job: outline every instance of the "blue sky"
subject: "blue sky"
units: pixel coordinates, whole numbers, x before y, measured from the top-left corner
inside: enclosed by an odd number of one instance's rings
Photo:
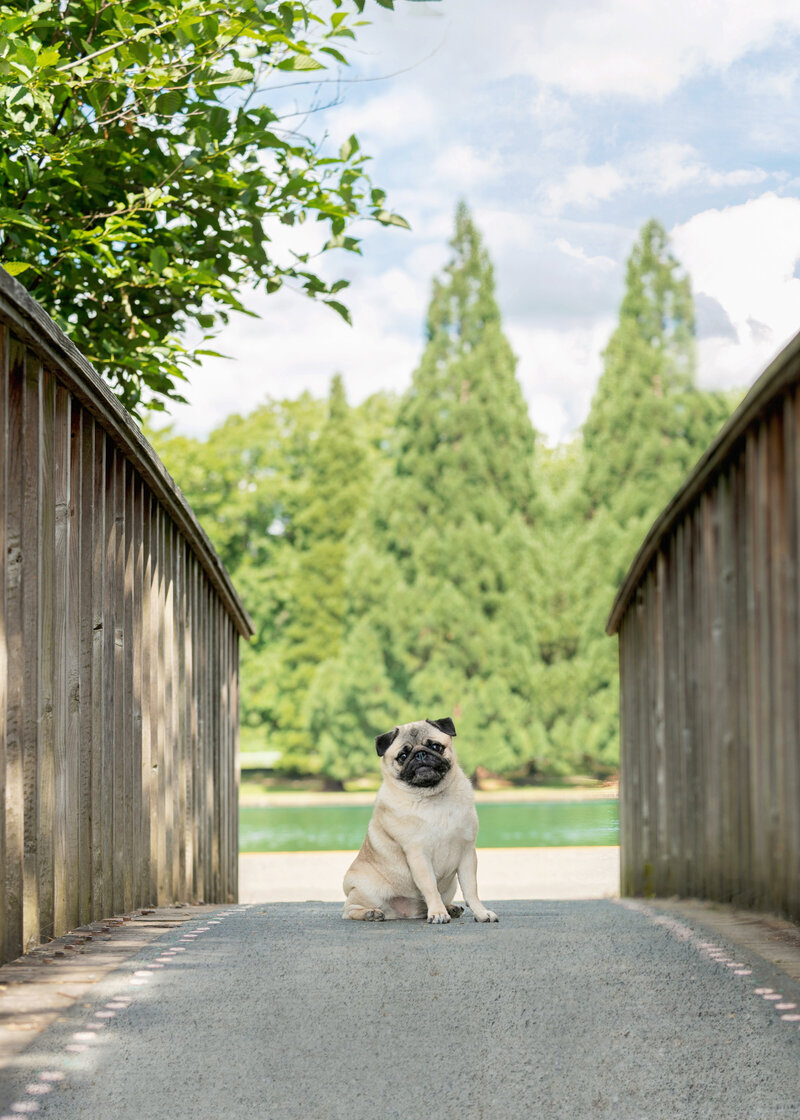
[[[795,0],[491,0],[445,0],[428,4],[397,0],[394,14],[367,4],[373,23],[361,33],[342,85],[283,92],[303,110],[313,98],[338,102],[307,121],[336,148],[353,131],[373,158],[371,177],[412,225],[412,232],[362,225],[363,258],[330,253],[323,268],[330,277],[347,276],[353,330],[328,310],[287,292],[247,299],[261,319],[237,319],[216,342],[234,361],[209,360],[191,377],[190,405],[172,409],[176,429],[200,436],[232,411],[249,411],[266,397],[295,396],[305,388],[324,396],[332,373],[342,371],[351,401],[358,402],[378,388],[404,390],[419,359],[432,276],[445,263],[456,201],[467,199],[495,264],[499,300],[533,423],[552,444],[567,439],[585,419],[622,294],[625,262],[641,224],[655,216],[670,230],[675,252],[691,276],[698,306],[699,382],[709,386],[748,385],[800,325],[800,161],[800,4]],[[303,227],[310,247],[319,231]]]

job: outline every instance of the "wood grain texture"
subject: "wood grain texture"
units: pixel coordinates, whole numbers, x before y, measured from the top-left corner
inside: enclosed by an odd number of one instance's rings
[[[621,869],[623,893],[695,896],[773,911],[800,920],[800,450],[800,353],[796,339],[751,400],[658,521],[658,533],[651,533],[616,604],[621,682]]]
[[[9,960],[43,941],[84,923],[160,902],[228,902],[236,898],[237,789],[238,643],[251,624],[223,569],[166,472],[105,388],[47,318],[17,298],[0,269],[0,595],[0,960]]]

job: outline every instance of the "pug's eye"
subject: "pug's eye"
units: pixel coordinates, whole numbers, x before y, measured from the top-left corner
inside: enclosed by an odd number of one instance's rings
[[[439,742],[429,740],[425,743],[425,747],[436,751],[441,753],[444,749],[444,745]]]
[[[409,752],[407,748],[404,748],[396,757],[396,762],[402,763],[408,756]]]

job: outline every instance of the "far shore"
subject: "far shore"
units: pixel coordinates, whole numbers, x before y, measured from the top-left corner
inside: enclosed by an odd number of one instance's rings
[[[330,792],[295,790],[255,792],[249,789],[240,792],[240,807],[278,808],[324,806],[338,807],[347,806],[368,806],[374,803],[377,791],[341,792]],[[594,801],[614,799],[618,798],[618,784],[610,784],[588,788],[576,786],[510,788],[490,790],[475,790],[475,799],[478,804],[495,803],[528,803]]]

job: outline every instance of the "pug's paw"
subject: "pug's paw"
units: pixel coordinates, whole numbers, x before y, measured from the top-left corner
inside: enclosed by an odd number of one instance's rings
[[[385,921],[385,914],[379,909],[371,909],[366,912],[364,916],[364,921]]]
[[[473,913],[475,922],[490,923],[497,923],[499,920],[497,915],[492,911],[485,909]]]
[[[446,907],[448,913],[452,919],[456,919],[460,917],[464,912],[464,908],[460,906],[454,905],[450,905]]]
[[[449,913],[444,909],[429,909],[427,919],[428,924],[440,924],[449,923],[451,919]]]

